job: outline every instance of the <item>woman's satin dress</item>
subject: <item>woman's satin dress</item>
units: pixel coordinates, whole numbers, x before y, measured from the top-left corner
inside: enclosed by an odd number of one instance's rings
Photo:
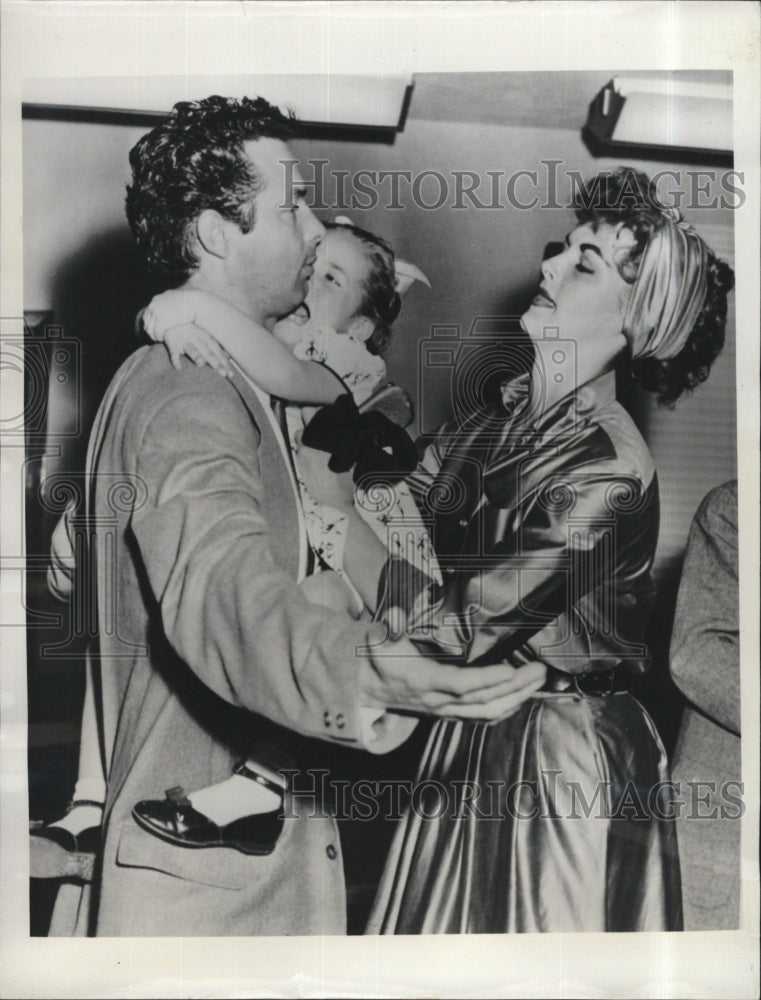
[[[366,931],[372,934],[681,930],[681,890],[667,758],[652,720],[626,687],[649,666],[643,638],[654,594],[650,572],[658,533],[658,485],[648,450],[605,377],[572,394],[533,423],[520,403],[495,404],[461,424],[444,427],[424,456],[415,484],[418,502],[429,522],[445,581],[441,588],[396,561],[386,565],[385,602],[406,608],[419,646],[431,655],[467,665],[542,660],[548,667],[548,684],[511,716],[495,724],[440,720],[432,729],[409,804],[395,836]]]

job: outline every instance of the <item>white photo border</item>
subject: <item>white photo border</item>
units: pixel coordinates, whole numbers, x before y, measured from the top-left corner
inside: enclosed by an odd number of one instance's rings
[[[1,581],[2,651],[0,766],[2,853],[0,857],[0,990],[4,996],[97,997],[273,996],[740,997],[758,996],[758,861],[759,339],[759,7],[741,2],[234,3],[220,2],[28,2],[2,0],[2,200],[0,204],[1,318],[22,317],[21,87],[27,78],[173,74],[431,72],[618,69],[732,69],[735,89],[735,169],[745,172],[745,204],[736,212],[738,437],[743,711],[743,773],[747,812],[743,826],[743,930],[702,934],[536,935],[404,938],[30,939],[28,896],[25,639],[21,594],[22,573],[5,572]],[[17,551],[22,498],[18,487],[23,450],[2,447],[3,515],[0,525],[0,552]],[[19,412],[20,379],[3,368],[2,413]]]

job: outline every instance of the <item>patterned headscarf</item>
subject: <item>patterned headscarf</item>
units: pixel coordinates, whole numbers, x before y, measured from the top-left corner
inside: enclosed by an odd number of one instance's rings
[[[665,224],[653,235],[643,254],[624,321],[623,332],[630,345],[632,359],[654,358],[658,360],[672,359],[683,349],[704,304],[707,287],[706,275],[708,264],[707,247],[697,233],[682,221],[681,214],[675,209],[664,209]]]

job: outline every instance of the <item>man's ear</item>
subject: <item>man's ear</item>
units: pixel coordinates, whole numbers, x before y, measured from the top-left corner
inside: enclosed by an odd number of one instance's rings
[[[347,333],[355,339],[362,342],[366,342],[371,337],[375,330],[375,325],[369,317],[359,315],[353,318],[350,322],[347,328]]]
[[[221,216],[215,209],[205,209],[198,215],[196,222],[196,235],[199,243],[207,253],[220,258],[227,258],[230,248],[229,227],[235,224]]]

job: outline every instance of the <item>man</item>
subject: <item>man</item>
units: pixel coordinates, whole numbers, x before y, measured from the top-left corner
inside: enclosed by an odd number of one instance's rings
[[[703,500],[691,526],[677,602],[670,652],[672,678],[690,703],[685,708],[671,771],[685,804],[677,819],[685,930],[736,929],[739,925],[740,885],[741,700],[740,691],[737,480],[732,480],[712,490]]]
[[[107,782],[99,897],[89,916],[90,932],[99,935],[196,935],[341,933],[345,928],[345,894],[337,827],[327,815],[309,817],[297,802],[270,854],[257,856],[226,847],[182,848],[153,836],[135,824],[131,809],[140,800],[161,798],[168,783],[190,793],[225,779],[261,738],[292,756],[299,768],[319,766],[319,740],[331,740],[383,753],[400,744],[415,723],[388,710],[488,718],[503,716],[542,684],[544,671],[538,665],[515,673],[508,665],[465,671],[424,660],[405,639],[379,656],[384,629],[308,603],[296,583],[305,570],[306,545],[287,447],[267,402],[247,384],[187,363],[175,371],[161,345],[138,350],[118,372],[100,409],[91,445],[93,488],[89,512],[97,531],[102,726]],[[215,293],[269,329],[304,299],[322,229],[298,190],[286,189],[289,121],[263,99],[237,101],[216,97],[176,106],[167,120],[138,142],[130,156],[134,179],[126,197],[129,223],[150,267],[186,286]],[[132,493],[114,491],[114,483],[128,484]]]

